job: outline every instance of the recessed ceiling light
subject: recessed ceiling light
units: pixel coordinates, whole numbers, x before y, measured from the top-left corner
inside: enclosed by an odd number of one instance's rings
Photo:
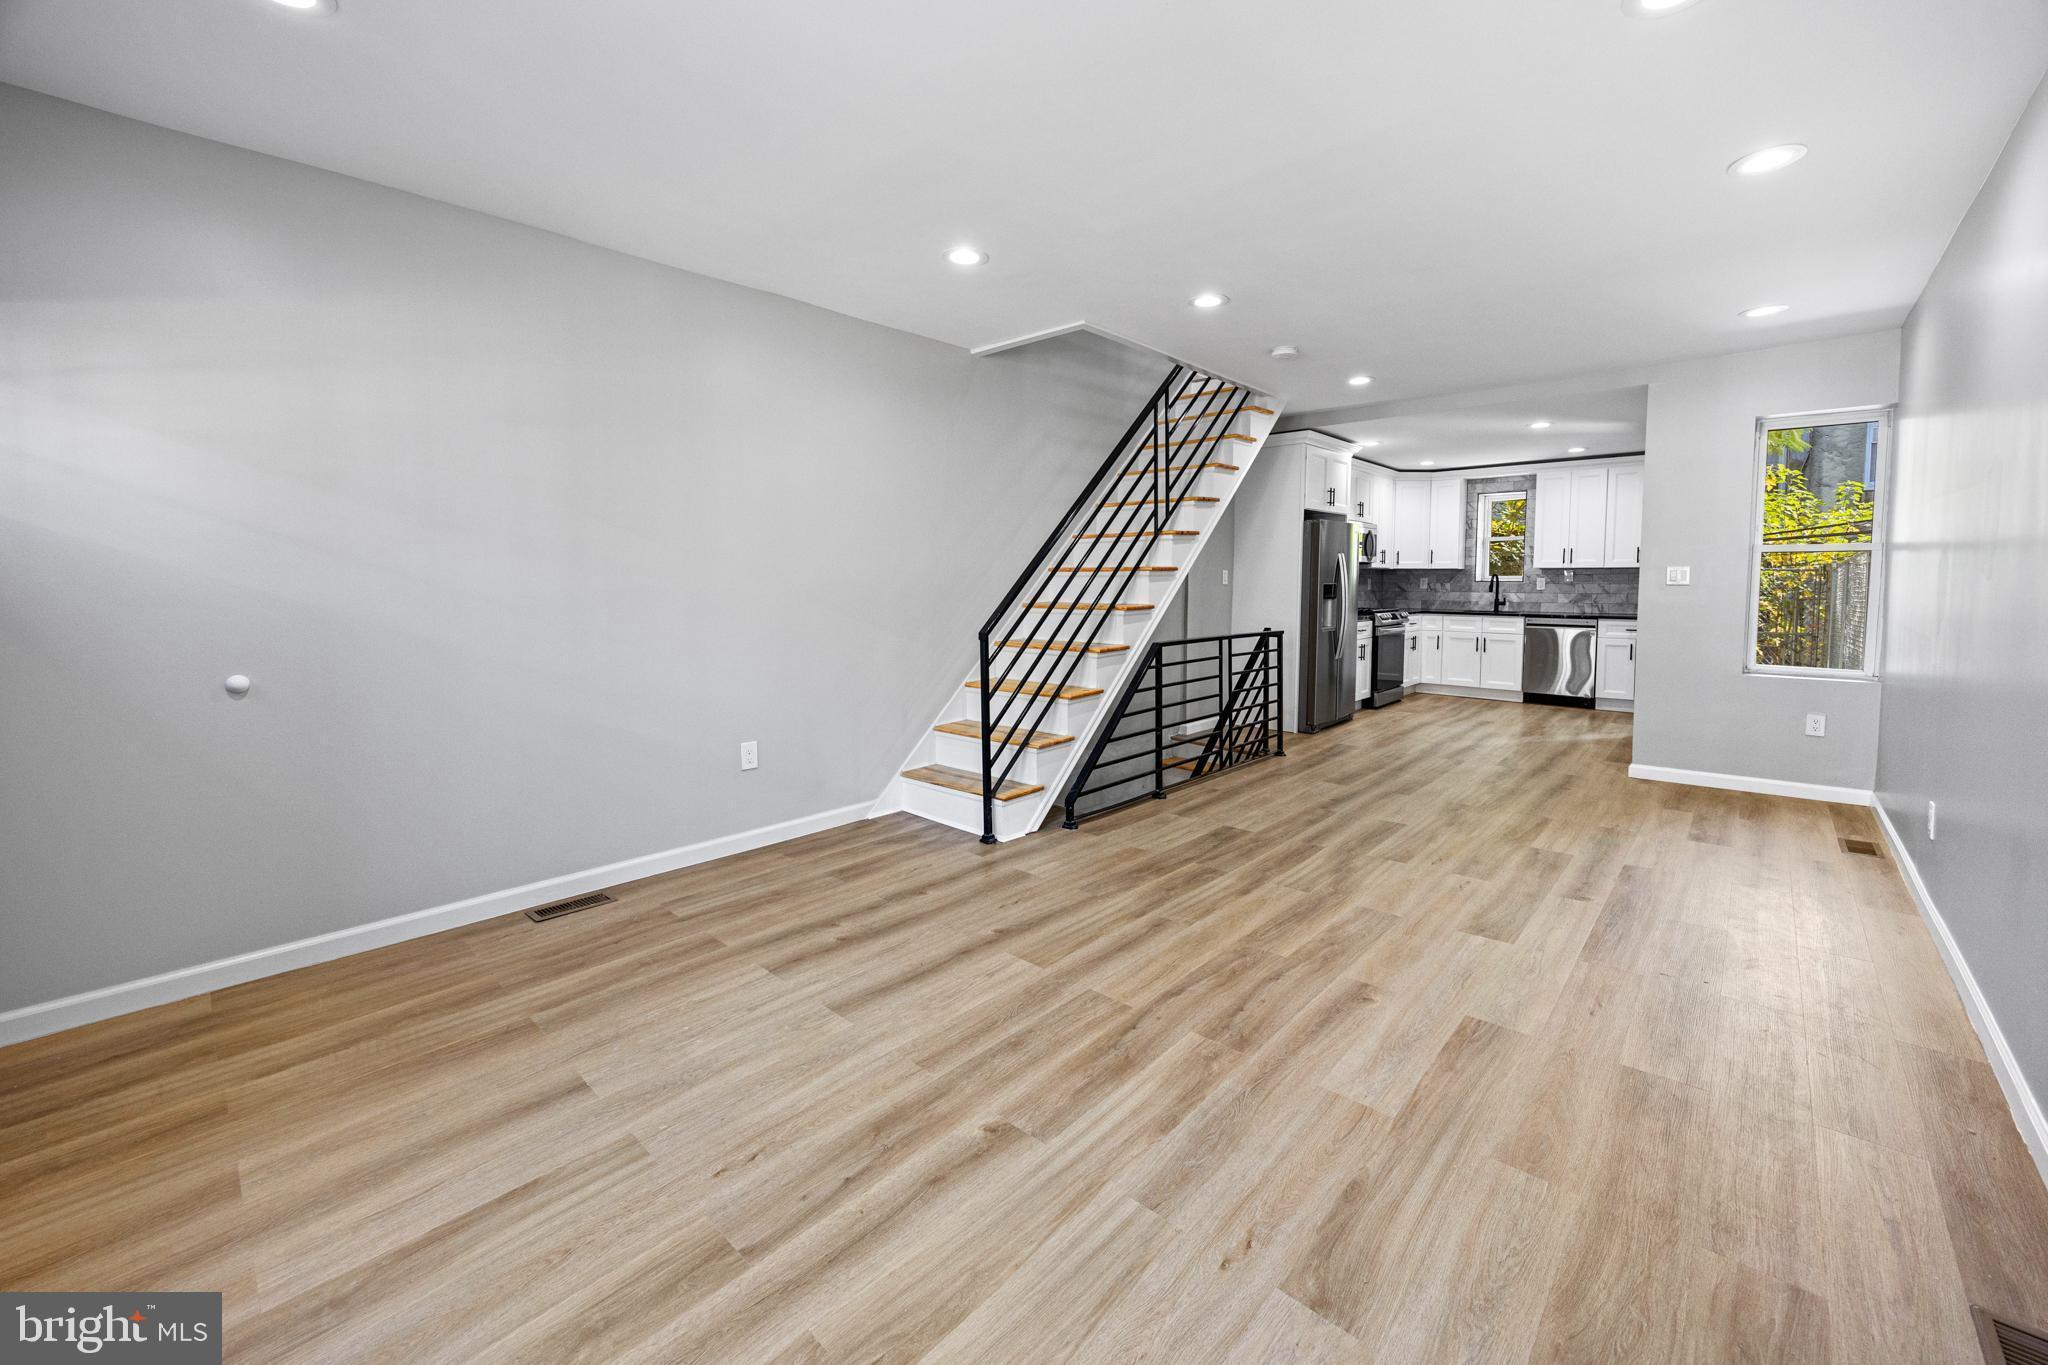
[[[1695,4],[1699,0],[1623,0],[1622,7],[1624,12],[1639,17],[1658,17],[1670,14]]]
[[[1228,302],[1227,296],[1214,292],[1204,292],[1191,297],[1190,302],[1194,307],[1204,309],[1212,309],[1223,305]]]
[[[960,246],[949,251],[947,255],[948,261],[958,266],[976,266],[984,263],[989,259],[986,253],[969,246]]]
[[[1586,453],[1587,448],[1583,447],[1573,447],[1568,449],[1567,453],[1575,455]]]
[[[1378,448],[1381,444],[1380,440],[1369,439],[1358,443],[1361,448]]]
[[[1273,348],[1269,353],[1271,358],[1278,359],[1288,359],[1295,358],[1299,353],[1297,347],[1290,345],[1281,345]]]
[[[1347,381],[1348,385],[1355,387],[1363,387],[1373,383],[1372,376],[1360,374],[1351,376]]]
[[[1765,148],[1739,158],[1728,167],[1729,173],[1742,176],[1753,176],[1771,173],[1794,164],[1807,154],[1808,149],[1804,144],[1790,143]]]
[[[1549,420],[1538,420],[1529,424],[1529,429],[1534,430],[1541,430],[1549,428],[1552,424]]]
[[[1433,467],[1437,463],[1433,460],[1422,460],[1418,462],[1421,467]]]
[[[1790,305],[1784,304],[1766,304],[1749,308],[1742,311],[1740,316],[1744,318],[1757,319],[1774,316],[1789,310]]]
[[[280,7],[300,12],[333,13],[337,7],[336,0],[272,0]]]

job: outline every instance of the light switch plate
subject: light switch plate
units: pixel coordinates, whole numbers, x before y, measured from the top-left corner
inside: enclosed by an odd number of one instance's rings
[[[1667,566],[1666,577],[1667,585],[1682,586],[1690,584],[1690,566]]]

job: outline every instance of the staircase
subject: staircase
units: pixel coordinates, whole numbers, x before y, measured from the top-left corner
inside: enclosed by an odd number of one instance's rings
[[[961,685],[875,805],[874,814],[904,810],[981,836],[983,842],[1015,839],[1040,827],[1090,747],[1091,738],[1145,654],[1158,625],[1276,421],[1277,404],[1237,384],[1183,365],[1174,366],[983,626]]]

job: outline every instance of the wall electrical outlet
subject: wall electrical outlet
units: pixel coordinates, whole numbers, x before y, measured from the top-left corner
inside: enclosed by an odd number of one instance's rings
[[[1930,841],[1935,841],[1937,837],[1937,807],[1936,802],[1929,800],[1927,808],[1927,836]]]
[[[1230,584],[1230,570],[1225,568],[1222,572],[1222,584],[1226,586]]]
[[[1690,566],[1667,566],[1666,575],[1666,584],[1674,586],[1690,585]]]
[[[1826,723],[1824,713],[1809,713],[1806,718],[1804,734],[1809,737],[1825,737],[1826,731]]]
[[[743,771],[756,769],[759,765],[758,741],[745,741],[740,744],[740,767]]]

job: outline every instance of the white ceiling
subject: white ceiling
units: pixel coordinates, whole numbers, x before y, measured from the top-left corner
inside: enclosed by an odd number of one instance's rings
[[[1350,441],[1379,443],[1356,451],[1358,457],[1397,469],[1452,469],[1580,458],[1569,453],[1575,447],[1584,447],[1584,457],[1643,452],[1648,389],[1635,386],[1578,393],[1564,391],[1486,405],[1338,423],[1317,423],[1315,429]],[[1530,429],[1535,420],[1552,423],[1542,431]]]
[[[973,348],[1082,320],[1273,389],[1301,411],[1358,400],[1345,375],[1374,373],[1373,399],[1439,393],[1866,329],[1902,318],[2048,64],[2048,7],[2039,0],[1708,0],[1660,19],[1628,18],[1615,0],[1124,0],[675,3],[671,0],[340,0],[337,15],[309,19],[262,0],[7,0],[0,4],[0,78],[112,111],[369,179]],[[1788,139],[1810,143],[1813,155],[1779,176],[1741,182],[1723,173],[1734,156]],[[993,253],[981,269],[949,267],[941,253],[965,241]],[[1739,321],[1738,309],[1767,300],[1795,306],[1769,323]],[[1185,302],[1205,288],[1233,301],[1205,314]],[[1301,348],[1293,362],[1266,358],[1282,342]]]

